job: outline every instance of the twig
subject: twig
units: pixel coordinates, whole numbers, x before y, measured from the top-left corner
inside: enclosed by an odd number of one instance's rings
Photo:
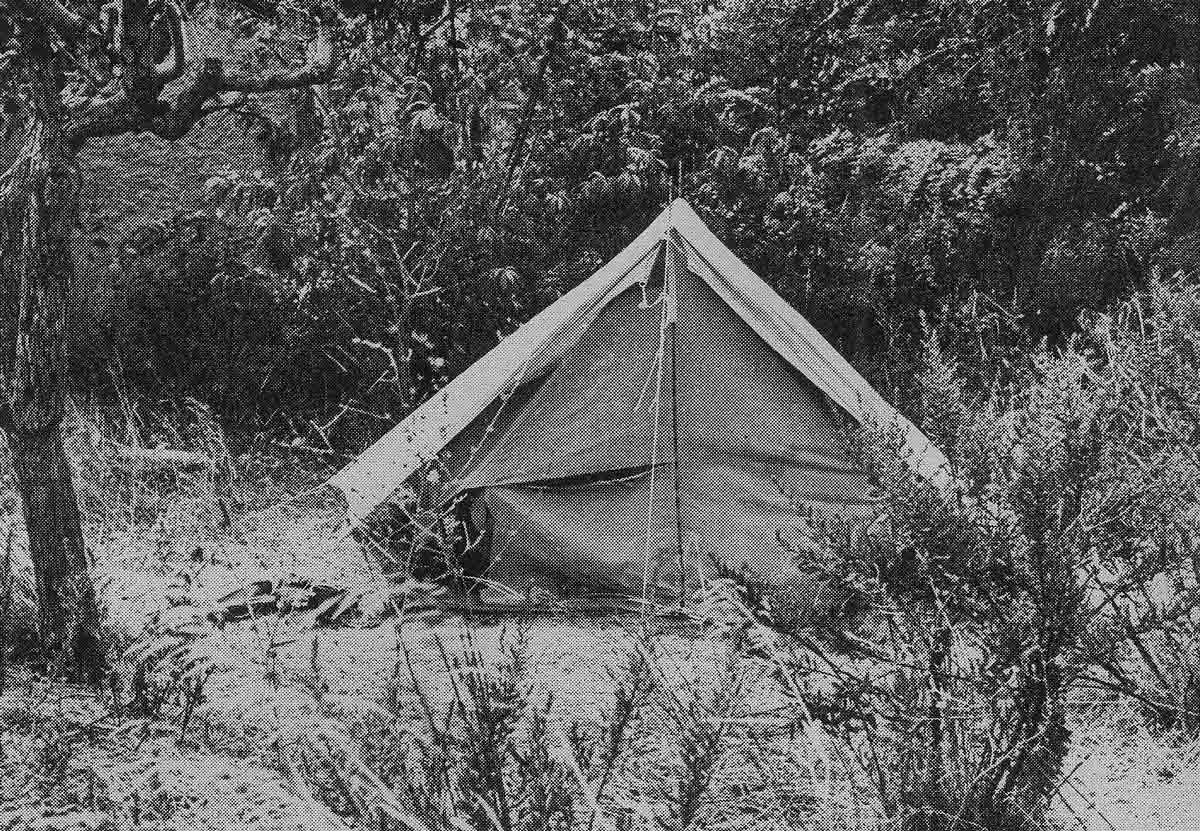
[[[8,650],[10,641],[9,626],[14,578],[12,567],[12,554],[14,534],[14,530],[10,524],[8,531],[3,570],[3,588],[0,597],[0,693],[3,693],[7,685]]]
[[[556,52],[564,30],[563,19],[566,4],[561,0],[556,6],[555,14],[548,37],[545,53],[539,63],[533,87],[525,103],[525,109],[509,157],[505,179],[493,211],[493,217],[498,218],[503,212],[507,204],[512,183],[516,170],[524,156],[534,114],[539,98],[544,91],[544,79],[550,61]]]

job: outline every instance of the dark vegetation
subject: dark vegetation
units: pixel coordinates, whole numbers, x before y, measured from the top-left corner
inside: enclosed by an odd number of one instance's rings
[[[136,350],[121,354],[126,367],[153,389],[201,390],[234,423],[292,429],[317,448],[353,451],[632,238],[678,187],[719,234],[889,391],[912,402],[911,371],[925,321],[987,386],[1039,338],[1063,343],[1083,310],[1105,308],[1161,272],[1195,268],[1195,76],[1190,18],[1170,5],[892,3],[866,0],[837,8],[799,3],[664,7],[585,2],[388,6],[349,20],[344,64],[334,84],[280,98],[248,101],[217,117],[234,165],[226,174],[178,183],[185,215],[164,218],[110,241],[119,272],[159,289],[134,303]],[[217,147],[179,150],[188,168],[216,169]],[[91,157],[122,159],[122,145],[109,142]]]
[[[115,825],[171,812],[72,778],[69,750],[98,724],[120,735],[163,736],[190,751],[259,753],[311,804],[364,828],[712,827],[737,816],[745,827],[1044,828],[1064,794],[1079,699],[1126,701],[1155,736],[1194,741],[1200,733],[1200,556],[1195,535],[1200,417],[1200,51],[1195,12],[1167,2],[794,2],[698,5],[465,1],[345,3],[336,18],[341,57],[332,83],[264,97],[226,99],[201,133],[168,145],[146,137],[109,139],[86,151],[79,285],[104,271],[127,282],[100,323],[112,343],[77,363],[78,384],[104,403],[73,410],[71,454],[121,667],[100,719],[8,717],[7,742],[38,750],[11,780],[35,783],[50,802]],[[863,461],[879,474],[882,514],[868,529],[813,525],[809,543],[788,553],[854,598],[856,614],[803,619],[793,598],[717,580],[692,621],[722,652],[713,684],[675,683],[655,638],[636,632],[597,717],[565,723],[537,686],[557,669],[531,667],[521,634],[491,655],[484,626],[418,660],[403,647],[408,586],[371,580],[290,616],[281,598],[238,642],[204,590],[213,572],[242,574],[249,551],[319,547],[255,535],[284,494],[304,491],[630,240],[676,192],[930,434],[952,460],[944,489],[915,478],[884,431],[859,438]],[[282,654],[293,635],[342,623],[377,626],[392,614],[399,645],[387,689],[352,697],[335,692],[317,647],[289,665]],[[188,4],[191,26],[244,39],[247,63],[285,30],[296,3]],[[272,696],[308,710],[267,713],[258,733],[234,731],[216,684],[247,664]],[[0,673],[22,652],[32,594],[9,535],[0,603]],[[124,214],[104,216],[148,149],[165,172],[180,159],[167,201],[151,206],[151,181],[133,185]],[[131,610],[106,583],[135,571],[167,585],[157,602]],[[754,711],[747,691],[766,677],[776,706]],[[0,139],[16,128],[9,108]]]

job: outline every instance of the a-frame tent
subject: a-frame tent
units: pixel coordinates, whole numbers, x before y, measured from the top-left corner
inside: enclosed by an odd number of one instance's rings
[[[836,406],[861,424],[898,431],[905,438],[908,461],[929,478],[942,477],[945,458],[920,431],[885,401],[805,319],[719,241],[684,200],[676,200],[625,250],[490,351],[330,480],[345,496],[351,521],[360,524],[436,459],[442,499],[471,502],[470,514],[488,542],[488,583],[521,592],[547,588],[559,597],[596,593],[677,597],[719,572],[746,573],[768,585],[795,577],[796,567],[779,539],[789,537],[805,513],[861,517],[872,512],[870,477],[855,465],[838,437]]]

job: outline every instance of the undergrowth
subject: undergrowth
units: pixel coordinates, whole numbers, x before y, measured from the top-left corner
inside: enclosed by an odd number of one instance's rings
[[[119,681],[99,699],[106,729],[148,740],[165,736],[176,749],[239,755],[275,769],[297,799],[358,828],[600,829],[738,827],[1023,831],[1045,827],[1070,777],[1072,696],[1111,695],[1136,703],[1147,731],[1187,737],[1200,733],[1199,583],[1194,508],[1200,471],[1194,451],[1200,405],[1200,294],[1184,285],[1157,285],[1059,351],[1034,351],[1006,384],[976,390],[931,337],[922,375],[928,431],[951,459],[944,482],[930,484],[905,463],[899,440],[884,424],[855,451],[878,479],[880,513],[872,524],[809,521],[812,539],[788,553],[839,600],[837,613],[814,615],[802,593],[757,593],[729,576],[711,582],[688,624],[718,655],[684,660],[648,622],[621,632],[622,660],[605,662],[594,707],[572,707],[554,696],[547,678],[560,670],[530,646],[530,632],[544,624],[435,626],[404,611],[407,586],[388,584],[346,540],[334,507],[310,492],[321,478],[281,452],[235,456],[206,410],[194,401],[158,410],[127,402],[118,410],[76,407],[72,442],[100,585],[121,657]],[[21,780],[48,805],[79,765],[72,755],[94,731],[43,709],[25,725],[9,707],[10,734],[28,736]],[[11,489],[4,487],[7,544],[0,590],[0,684],[25,671],[13,663],[31,598]],[[336,630],[395,639],[394,665],[356,692],[333,676],[358,657],[326,640]],[[232,621],[223,602],[246,585],[264,586]],[[104,815],[106,785],[84,800],[75,784],[71,806]]]

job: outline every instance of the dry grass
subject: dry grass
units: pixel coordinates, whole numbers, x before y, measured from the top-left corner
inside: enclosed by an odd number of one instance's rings
[[[67,687],[48,688],[18,671],[0,701],[5,806],[0,825],[13,828],[392,828],[585,829],[873,829],[906,827],[906,814],[883,802],[863,735],[814,716],[810,704],[835,700],[847,676],[886,678],[895,672],[865,659],[841,660],[846,676],[823,670],[812,649],[768,631],[717,592],[692,624],[628,618],[537,618],[525,622],[383,617],[379,611],[347,616],[339,627],[317,626],[311,609],[218,625],[210,616],[221,596],[255,578],[302,575],[339,584],[357,583],[363,597],[388,598],[369,565],[341,534],[337,506],[310,492],[321,479],[282,453],[234,457],[202,408],[190,403],[161,417],[80,408],[74,442],[96,566],[107,610],[124,655],[122,687],[98,697]],[[1049,822],[1065,827],[1182,828],[1187,811],[1161,812],[1154,799],[1185,800],[1186,789],[1200,780],[1200,749],[1174,734],[1151,733],[1136,706],[1091,694],[1072,703],[1075,740]],[[127,447],[199,453],[205,463],[179,467],[121,453]],[[903,732],[881,733],[895,750],[905,750]],[[11,499],[5,513],[20,538]]]

